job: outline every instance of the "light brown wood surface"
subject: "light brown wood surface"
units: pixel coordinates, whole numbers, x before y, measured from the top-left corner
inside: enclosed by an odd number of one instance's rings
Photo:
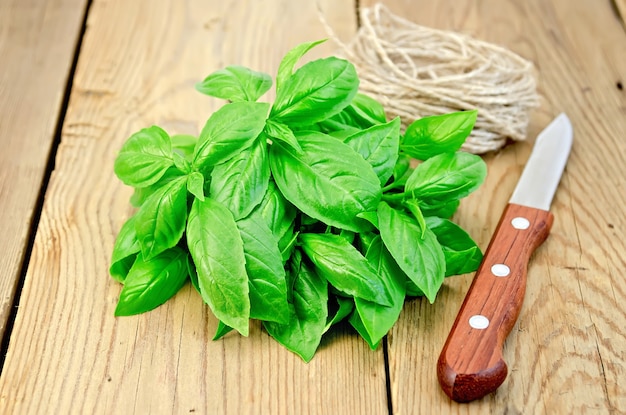
[[[626,83],[626,31],[611,2],[582,0],[384,1],[393,12],[423,25],[459,31],[512,49],[536,64],[542,106],[533,113],[529,136],[533,137],[556,115],[564,110],[574,123],[575,144],[552,209],[555,219],[551,235],[531,259],[525,302],[518,322],[505,344],[505,358],[511,371],[498,392],[471,404],[455,404],[441,391],[436,379],[436,360],[473,276],[449,278],[434,305],[420,299],[408,301],[396,327],[389,333],[389,379],[391,403],[387,399],[384,350],[372,351],[348,329],[331,333],[309,365],[285,350],[254,324],[248,339],[233,334],[218,342],[210,341],[217,322],[195,292],[187,286],[171,301],[148,314],[126,318],[112,317],[121,286],[107,276],[114,236],[132,211],[128,203],[130,191],[113,176],[112,162],[125,139],[139,129],[156,123],[172,133],[195,133],[219,103],[193,91],[194,83],[209,73],[230,63],[274,73],[283,54],[295,44],[327,36],[311,1],[92,0],[55,165],[49,185],[0,380],[0,414],[123,413],[285,413],[380,414],[389,412],[405,414],[464,413],[626,413],[626,313],[626,282],[622,275],[626,265],[626,91],[617,87]],[[532,138],[485,157],[490,171],[485,185],[463,203],[456,219],[485,249],[532,147]],[[16,117],[37,131],[52,131],[55,99],[15,107],[7,97],[0,96],[1,140],[8,140],[5,124]],[[356,2],[327,0],[320,2],[330,24],[345,41],[356,31]],[[23,154],[7,160],[2,152],[2,172],[6,163],[44,169],[46,161]],[[27,230],[29,217],[9,219],[4,211],[0,229],[7,235],[18,225]],[[1,90],[26,76],[13,68],[0,74]],[[0,13],[0,51],[19,38],[8,33]],[[310,58],[331,54],[336,46],[329,43],[313,51]],[[52,53],[67,72],[71,56]],[[33,61],[52,52],[29,47]],[[24,248],[15,243],[8,247],[16,258],[24,255]],[[3,204],[5,195],[4,173],[0,173]],[[31,118],[50,110],[48,119]],[[370,0],[360,0],[360,8],[371,5]],[[29,7],[48,10],[43,2]],[[2,12],[9,0],[0,0]]]
[[[46,171],[46,166],[51,147],[55,138],[57,121],[65,92],[76,44],[79,38],[86,0],[44,1],[2,0],[0,4],[0,228],[2,235],[0,242],[0,339],[3,335],[11,308],[29,238],[31,224]]]
[[[114,237],[130,212],[128,201],[131,192],[116,179],[111,169],[117,152],[127,136],[147,125],[158,124],[169,131],[196,134],[218,104],[193,90],[194,83],[227,64],[242,64],[274,74],[283,54],[298,43],[326,36],[312,4],[287,1],[158,2],[117,0],[92,3],[56,164],[49,187],[0,384],[0,407],[16,414],[49,413],[268,413],[336,410],[342,413],[387,410],[383,350],[373,352],[353,334],[334,334],[326,340],[315,360],[307,365],[254,326],[248,339],[230,335],[225,341],[211,342],[217,322],[197,294],[187,287],[168,304],[144,316],[117,319],[112,316],[121,287],[106,275]],[[343,33],[354,33],[356,19],[352,3],[334,4],[332,23]],[[329,44],[315,50],[311,57],[331,54],[333,46]]]
[[[401,315],[401,320],[389,337],[389,353],[393,409],[399,413],[524,413],[568,414],[579,413],[622,413],[626,411],[626,316],[623,305],[626,300],[626,283],[621,275],[626,267],[626,172],[626,92],[616,86],[626,80],[626,34],[609,1],[534,0],[530,1],[462,1],[444,0],[435,2],[385,1],[386,5],[395,13],[427,26],[458,31],[507,47],[532,61],[536,67],[542,106],[533,114],[529,135],[532,139],[554,116],[565,111],[573,122],[574,144],[568,165],[552,206],[555,220],[550,237],[537,251],[530,264],[525,300],[518,322],[505,344],[504,357],[511,369],[508,378],[496,393],[470,405],[452,403],[439,389],[433,367],[471,282],[472,275],[449,279],[435,304],[431,306],[421,301],[410,302]],[[486,158],[489,169],[487,183],[462,204],[456,219],[485,248],[528,157],[532,142],[516,144]]]

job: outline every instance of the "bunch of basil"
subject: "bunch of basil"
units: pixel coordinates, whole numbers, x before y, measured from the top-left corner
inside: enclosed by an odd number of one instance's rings
[[[272,337],[308,362],[313,356],[325,331],[345,318],[374,349],[398,318],[406,296],[426,296],[432,303],[446,276],[475,271],[483,253],[465,231],[449,220],[459,205],[459,200],[474,191],[486,177],[486,166],[480,157],[458,151],[474,126],[476,110],[418,119],[401,134],[399,118],[388,121],[380,103],[357,92],[359,83],[355,69],[348,61],[333,57],[311,61],[294,70],[299,59],[319,42],[300,44],[282,59],[276,78],[276,98],[273,105],[256,101],[273,86],[271,76],[236,65],[214,72],[196,87],[200,92],[229,101],[210,116],[199,136],[170,135],[156,125],[132,135],[121,149],[114,166],[115,173],[126,184],[135,188],[131,203],[139,209],[121,228],[114,247],[110,275],[123,284],[115,314],[119,316],[146,312],[166,302],[189,280],[220,321],[215,339],[234,329],[247,336],[250,319],[259,319]]]

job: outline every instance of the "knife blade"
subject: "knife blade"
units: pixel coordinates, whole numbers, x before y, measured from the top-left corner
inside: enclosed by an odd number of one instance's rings
[[[508,370],[503,357],[503,344],[516,321],[522,306],[525,290],[528,265],[531,255],[548,237],[553,221],[553,216],[549,209],[567,161],[573,141],[572,125],[563,112],[553,120],[538,136],[530,156],[516,187],[502,215],[441,352],[437,364],[438,380],[444,392],[452,399],[458,402],[467,402],[481,398],[497,389],[505,380]]]

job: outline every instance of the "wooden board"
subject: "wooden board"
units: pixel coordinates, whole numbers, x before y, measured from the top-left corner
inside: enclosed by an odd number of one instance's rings
[[[68,0],[43,3],[35,1],[13,0],[1,0],[0,5],[0,118],[0,201],[0,227],[3,235],[0,241],[0,335],[2,339],[10,312],[28,242],[31,224],[45,174],[49,154],[54,141],[57,121],[63,100],[76,43],[79,38],[86,0]]]
[[[451,402],[436,383],[436,360],[471,280],[471,275],[448,279],[434,306],[420,299],[408,301],[398,324],[388,336],[391,403],[387,402],[384,352],[371,350],[348,329],[328,336],[309,365],[281,347],[255,324],[248,339],[233,335],[212,343],[216,321],[193,290],[186,286],[173,300],[149,314],[127,318],[112,317],[121,286],[108,278],[109,257],[116,233],[132,211],[127,202],[131,192],[113,176],[112,163],[125,138],[139,129],[156,123],[172,133],[196,133],[219,102],[195,93],[192,85],[213,70],[237,63],[274,74],[282,55],[295,44],[327,36],[311,3],[282,0],[253,1],[93,0],[54,170],[51,178],[0,382],[1,413],[386,413],[391,406],[393,413],[626,413],[625,287],[621,273],[626,267],[625,251],[626,155],[626,36],[619,12],[624,3],[559,0],[440,0],[385,0],[385,4],[397,14],[424,25],[463,32],[507,47],[536,63],[542,106],[532,114],[529,136],[534,137],[558,112],[565,111],[574,122],[575,146],[553,206],[555,221],[551,235],[531,261],[525,305],[504,350],[511,373],[497,393],[465,406]],[[5,187],[21,176],[32,178],[32,201],[39,191],[36,172],[43,170],[64,85],[43,79],[29,76],[30,62],[47,62],[45,74],[67,75],[72,53],[60,53],[60,33],[78,33],[66,23],[49,32],[46,26],[85,9],[70,7],[70,0],[43,2],[0,0],[0,52],[15,53],[11,64],[0,63],[3,118],[0,131],[5,147],[0,172],[2,218],[0,228],[19,243],[7,246],[9,261],[19,266],[32,209]],[[485,248],[531,149],[532,138],[485,157],[490,172],[484,187],[465,201],[455,219]],[[368,7],[373,1],[324,0],[321,7],[340,38],[347,41],[356,29],[355,6]],[[32,129],[37,141],[8,141],[15,130]],[[19,14],[28,23],[23,39],[12,31]],[[311,58],[330,54],[336,47],[328,43],[313,51]],[[0,284],[16,281],[2,276]]]
[[[622,86],[626,80],[626,34],[618,16],[614,15],[610,3],[560,0],[506,1],[388,1],[384,3],[395,13],[422,25],[467,33],[477,38],[502,45],[533,61],[537,68],[541,107],[533,113],[529,134],[531,139],[558,113],[565,111],[573,121],[575,140],[569,163],[553,205],[555,221],[551,236],[537,252],[530,265],[525,303],[518,322],[505,345],[505,356],[510,370],[508,378],[496,393],[470,405],[459,405],[449,400],[438,387],[435,370],[437,358],[471,281],[472,275],[448,279],[434,306],[418,299],[409,303],[388,339],[393,410],[398,413],[622,413],[626,411],[626,341],[624,333],[626,318],[623,305],[626,300],[622,272],[626,265],[626,225],[624,213],[626,181],[626,96]],[[486,248],[504,206],[529,155],[531,143],[518,143],[486,158],[490,170],[487,182],[480,191],[462,204],[456,219]],[[372,1],[361,1],[361,7],[371,6]]]
[[[325,340],[313,361],[307,364],[275,342],[255,324],[248,339],[231,334],[222,341],[211,342],[217,322],[192,288],[186,287],[172,301],[150,313],[136,317],[114,318],[113,312],[121,287],[108,277],[109,258],[115,235],[131,212],[128,202],[130,192],[113,175],[113,161],[125,138],[139,129],[156,123],[171,132],[196,134],[219,103],[197,93],[192,86],[207,74],[228,64],[244,65],[274,74],[284,53],[298,43],[326,37],[312,4],[287,1],[155,1],[95,0],[92,5],[58,155],[45,204],[0,385],[0,406],[5,413],[293,413],[333,411],[338,413],[387,411],[383,350],[373,352],[352,333],[336,333]],[[323,1],[329,19],[339,34],[354,33],[356,18],[352,2]],[[335,46],[326,44],[313,51],[310,57],[330,54]]]

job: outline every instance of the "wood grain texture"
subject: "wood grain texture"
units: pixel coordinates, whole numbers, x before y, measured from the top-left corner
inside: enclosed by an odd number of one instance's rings
[[[0,213],[0,226],[3,236],[0,241],[0,333],[2,339],[10,311],[27,245],[31,224],[45,173],[49,155],[55,136],[55,131],[76,44],[80,34],[82,20],[87,0],[63,0],[43,2],[32,0],[0,0],[0,123]]]
[[[626,31],[626,0],[613,0],[613,3],[616,10],[615,10],[618,17],[621,21]]]
[[[156,123],[172,133],[197,133],[219,102],[198,94],[192,86],[209,73],[228,64],[240,64],[274,74],[283,55],[299,42],[315,40],[325,36],[312,3],[282,0],[264,1],[95,0],[92,5],[56,164],[45,203],[0,384],[0,407],[3,413],[25,414],[50,413],[124,414],[139,413],[323,413],[382,413],[387,410],[383,350],[372,352],[364,342],[348,331],[335,333],[325,339],[314,359],[308,365],[274,341],[255,324],[248,339],[231,333],[222,341],[211,342],[217,322],[192,288],[185,287],[175,298],[155,311],[137,317],[113,318],[113,313],[121,286],[108,277],[109,258],[115,235],[131,212],[128,201],[131,192],[113,176],[113,161],[125,138],[139,129]],[[334,27],[343,35],[355,32],[354,3],[322,1]],[[330,54],[334,47],[330,43],[314,50],[310,57]]]
[[[622,275],[626,265],[626,222],[624,214],[626,179],[623,170],[626,160],[626,94],[623,89],[626,77],[626,34],[609,1],[530,0],[526,1],[418,1],[386,0],[385,4],[395,13],[423,25],[462,32],[509,48],[536,63],[542,106],[533,114],[529,135],[531,139],[558,113],[565,111],[574,122],[574,147],[552,207],[555,219],[551,235],[531,259],[525,302],[518,322],[505,344],[504,354],[510,369],[509,376],[497,392],[471,404],[458,404],[449,400],[440,389],[435,374],[437,357],[471,281],[472,275],[448,279],[434,306],[419,300],[409,301],[389,338],[389,353],[393,410],[398,413],[552,413],[626,413],[626,361],[625,314],[626,286]],[[485,248],[530,152],[531,143],[520,142],[486,158],[489,172],[485,185],[462,204],[456,219]],[[372,1],[361,1],[361,7],[367,7]]]
[[[387,413],[383,351],[372,352],[349,331],[340,331],[325,339],[316,357],[307,365],[278,345],[255,324],[248,339],[233,334],[218,342],[210,342],[217,323],[189,286],[161,308],[139,317],[115,319],[112,314],[121,288],[106,274],[114,238],[129,213],[129,191],[112,175],[112,162],[124,139],[142,127],[157,123],[172,133],[197,133],[203,122],[220,103],[193,92],[193,84],[208,73],[229,64],[244,64],[273,74],[282,55],[294,44],[326,36],[311,3],[284,0],[256,1],[94,0],[56,161],[0,383],[0,413]],[[407,302],[399,323],[388,336],[391,396],[394,413],[546,413],[626,413],[626,323],[624,270],[626,266],[626,175],[622,172],[626,161],[626,34],[617,10],[624,10],[622,0],[530,0],[522,2],[511,0],[384,0],[393,12],[423,25],[463,32],[510,48],[536,63],[542,106],[533,114],[529,137],[533,137],[557,114],[565,110],[574,124],[574,147],[552,209],[555,219],[551,235],[531,259],[524,307],[503,351],[511,373],[497,392],[471,404],[453,403],[440,389],[436,376],[436,360],[473,276],[449,278],[434,305],[418,299]],[[13,193],[7,185],[20,177],[36,178],[44,163],[61,95],[48,94],[52,79],[29,76],[30,62],[41,63],[42,73],[67,73],[70,57],[62,53],[63,34],[76,32],[68,23],[51,30],[49,25],[81,11],[69,1],[0,0],[0,80],[3,151],[0,155],[1,229],[19,244],[7,245],[1,264],[20,263],[30,215]],[[520,142],[485,157],[490,172],[483,188],[462,203],[456,219],[485,248],[530,153],[532,142]],[[344,41],[355,31],[354,2],[326,0],[321,3],[333,28]],[[334,47],[330,43],[312,52],[311,58],[328,54]],[[360,0],[360,7],[368,7],[374,0]],[[23,134],[36,140],[15,141]]]

